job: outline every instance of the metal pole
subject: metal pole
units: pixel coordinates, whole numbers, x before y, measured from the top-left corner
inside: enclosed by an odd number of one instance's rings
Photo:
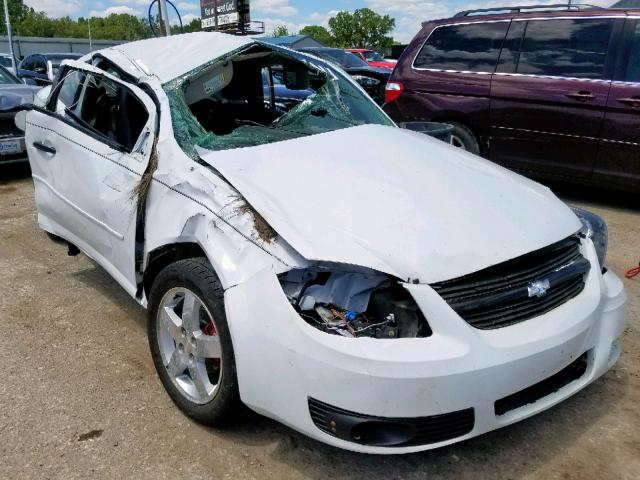
[[[90,24],[91,17],[89,17],[87,21],[88,22],[88,26],[89,42],[90,52],[93,52],[92,43],[91,27]]]
[[[11,57],[13,71],[17,74],[16,64],[14,51],[13,44],[13,40],[12,31],[8,6],[7,0],[4,0],[4,8],[7,34],[9,45]]]
[[[166,0],[159,0],[158,4],[161,26],[161,31],[164,24],[164,36],[171,36],[171,30]]]

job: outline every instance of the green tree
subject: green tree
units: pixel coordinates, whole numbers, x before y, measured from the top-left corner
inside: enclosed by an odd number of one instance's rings
[[[329,24],[331,32],[337,46],[341,48],[360,48],[383,49],[390,47],[393,43],[393,38],[387,35],[395,28],[395,19],[387,15],[382,16],[368,8],[362,8],[351,13],[344,11],[339,13],[334,17],[329,20]]]
[[[290,34],[289,30],[288,29],[285,25],[281,25],[277,27],[276,27],[272,33],[272,36],[277,37],[289,36]]]
[[[146,21],[129,14],[112,14],[104,18],[96,18],[94,17],[90,19],[92,36],[95,39],[128,40],[135,40],[144,38],[148,38],[151,34],[150,29]]]
[[[202,30],[201,25],[201,20],[200,18],[196,18],[189,23],[184,25],[184,33],[188,33],[201,31]],[[175,33],[179,33],[179,29],[178,31]]]
[[[21,20],[23,21],[16,21],[12,19],[12,24],[14,35],[29,36],[54,37],[58,33],[55,27],[54,20],[48,18],[44,13],[38,12],[31,12]]]
[[[20,22],[28,15],[34,11],[25,5],[22,0],[8,0],[8,7],[10,18],[14,32],[14,34],[16,29],[15,25]],[[3,8],[0,8],[1,16],[2,20],[0,23],[0,35],[6,35],[7,31],[4,14]],[[1,3],[0,2],[0,7],[3,7]]]
[[[333,37],[329,31],[325,27],[321,26],[306,26],[300,30],[299,34],[308,36],[313,38],[317,41],[325,45],[330,47],[334,46],[335,42]]]

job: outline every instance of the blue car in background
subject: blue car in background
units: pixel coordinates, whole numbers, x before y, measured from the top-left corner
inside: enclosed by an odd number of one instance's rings
[[[83,55],[75,53],[49,53],[47,54],[32,54],[25,57],[17,68],[17,76],[28,84],[42,86],[50,85],[55,77],[63,60],[70,59],[77,60]]]

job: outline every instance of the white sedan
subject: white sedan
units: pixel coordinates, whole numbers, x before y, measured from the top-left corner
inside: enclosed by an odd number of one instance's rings
[[[626,300],[622,282],[604,267],[607,244],[606,226],[596,215],[570,209],[543,186],[437,140],[399,129],[350,77],[317,58],[245,38],[209,33],[197,33],[122,44],[65,64],[56,84],[43,90],[26,116],[26,140],[36,191],[39,225],[50,235],[60,237],[102,265],[149,313],[148,330],[151,353],[161,380],[174,402],[189,416],[208,425],[232,421],[241,403],[320,441],[349,450],[374,453],[400,453],[430,449],[470,438],[536,414],[571,396],[606,372],[619,358],[618,338],[624,329]],[[286,89],[286,102],[277,96]]]

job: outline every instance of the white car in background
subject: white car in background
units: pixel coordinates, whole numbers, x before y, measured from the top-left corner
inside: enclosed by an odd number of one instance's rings
[[[15,70],[13,66],[11,54],[0,54],[0,66],[1,66],[8,70],[11,74],[15,75]],[[19,62],[20,61],[16,61],[16,66]]]
[[[401,453],[430,449],[473,437],[531,416],[571,396],[606,372],[619,358],[618,338],[624,329],[626,300],[622,282],[604,267],[607,244],[606,226],[596,215],[570,209],[543,186],[435,139],[399,129],[347,74],[316,58],[244,38],[211,33],[196,33],[122,44],[65,64],[58,83],[43,90],[26,117],[26,139],[36,191],[39,225],[76,246],[108,271],[149,313],[149,343],[160,378],[173,401],[189,416],[208,425],[232,421],[239,403],[321,441],[348,450],[373,453]],[[276,69],[288,89],[313,92],[283,107],[268,80]]]

